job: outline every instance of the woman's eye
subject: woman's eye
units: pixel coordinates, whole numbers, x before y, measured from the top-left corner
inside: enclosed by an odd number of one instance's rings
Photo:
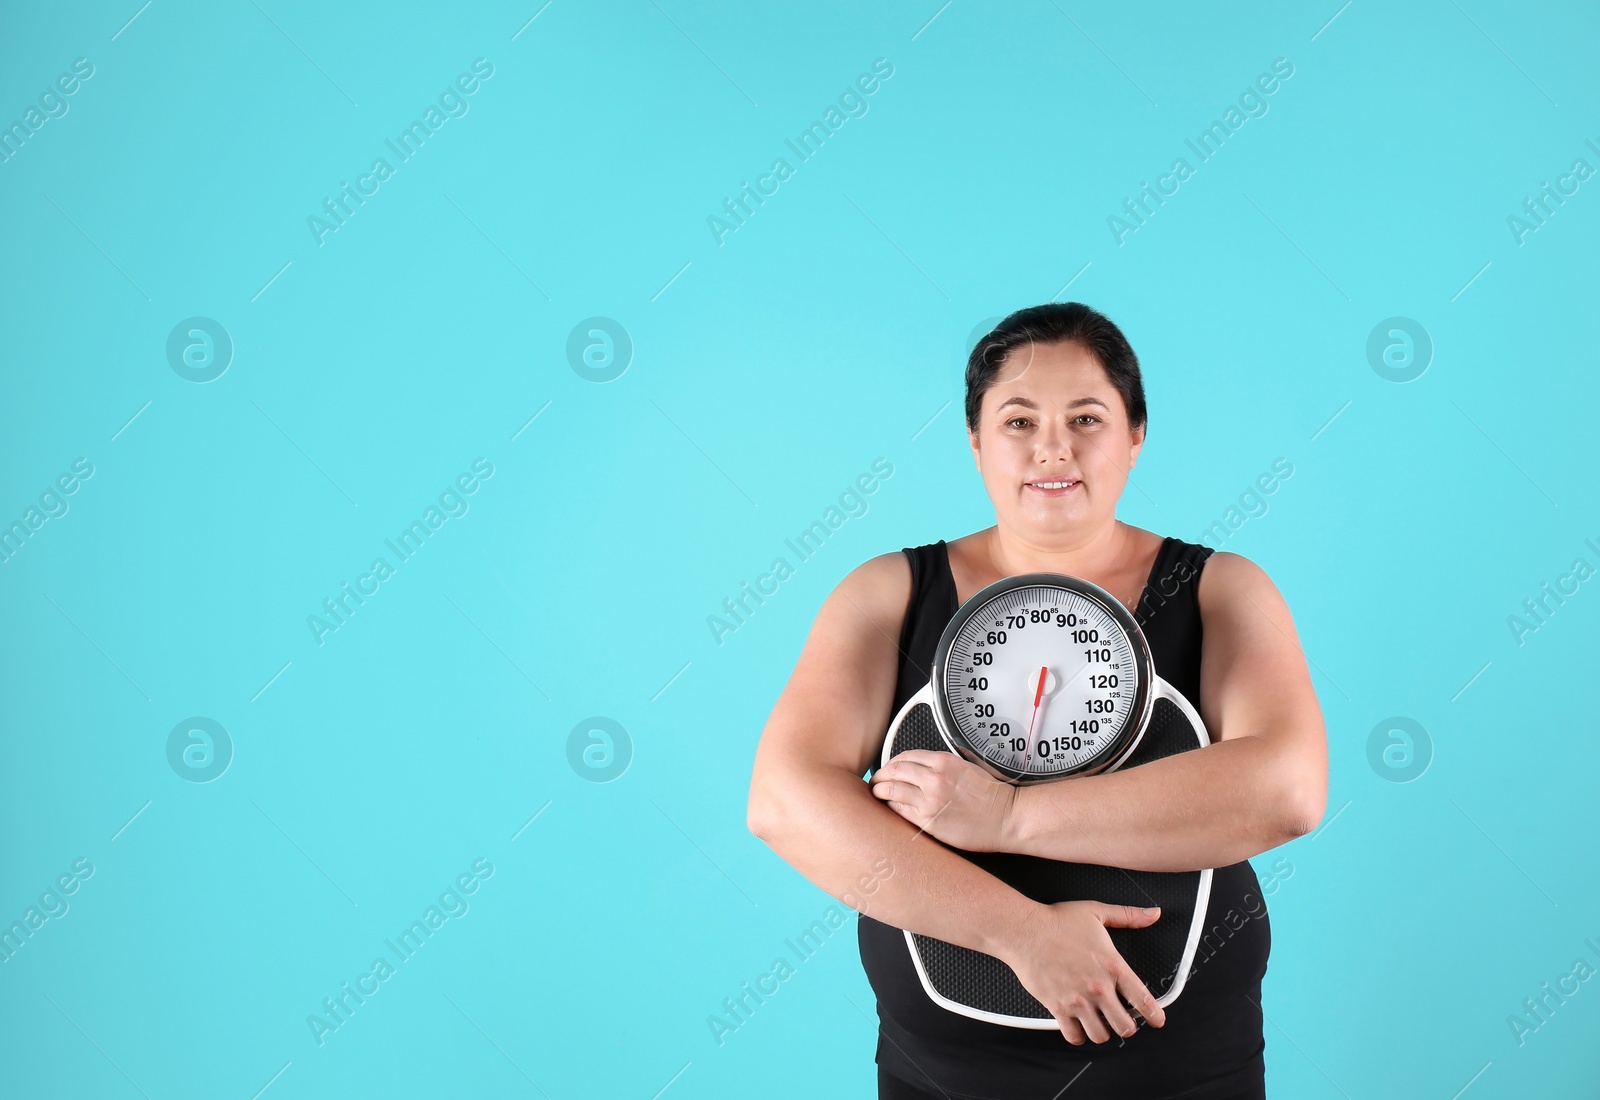
[[[1085,421],[1097,423],[1100,419],[1090,414],[1084,414],[1075,419],[1081,422]]]
[[[1016,417],[1010,419],[1007,423],[1010,425],[1025,425],[1029,422],[1026,418]]]

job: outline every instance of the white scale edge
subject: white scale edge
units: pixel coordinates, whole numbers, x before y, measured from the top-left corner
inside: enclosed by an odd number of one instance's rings
[[[943,1008],[969,1018],[1002,1025],[1035,1030],[1058,1030],[1060,1025],[1053,1016],[1042,1019],[992,1013],[953,1001],[938,993],[929,978],[910,930],[902,930],[918,977],[927,995]],[[1213,869],[1201,869],[1192,921],[1173,987],[1155,1001],[1163,1008],[1175,1001],[1185,987],[1208,912]],[[881,752],[880,767],[889,762],[895,735],[913,708],[920,704],[929,706],[936,730],[951,752],[955,750],[938,719],[937,709],[933,705],[933,686],[931,681],[904,703],[891,723]],[[1183,694],[1159,677],[1154,677],[1154,698],[1166,698],[1177,706],[1191,724],[1202,747],[1210,745],[1211,739],[1201,719]],[[1131,753],[1131,746],[1105,773],[1118,769]],[[1137,745],[1145,732],[1142,728],[1132,744]]]

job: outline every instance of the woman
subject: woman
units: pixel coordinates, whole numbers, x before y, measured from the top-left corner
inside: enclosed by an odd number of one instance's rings
[[[1265,908],[1249,858],[1313,829],[1326,807],[1326,746],[1322,718],[1288,609],[1272,582],[1248,559],[1119,523],[1115,508],[1145,440],[1146,411],[1137,358],[1120,330],[1105,316],[1079,303],[1050,303],[1010,314],[970,353],[965,412],[973,457],[995,509],[996,526],[956,539],[875,557],[849,573],[825,602],[756,750],[749,804],[749,828],[810,880],[857,909],[862,964],[878,998],[878,1096],[1049,1100],[1071,1086],[1070,1100],[1099,1097],[1216,1100],[1265,1096],[1260,987],[1271,939]],[[937,637],[961,603],[997,579],[1032,572],[1064,573],[1097,583],[1129,607],[1149,640],[1157,674],[1183,692],[1202,717],[1213,744],[1121,771],[1018,788],[951,753],[905,752],[874,772],[891,717],[927,680]],[[1093,901],[1038,904],[952,850],[1018,852],[1072,862],[1157,871],[1215,868],[1202,946],[1183,992],[1165,1012],[1114,949],[1106,928],[1150,925],[1160,913]],[[915,976],[902,928],[990,954],[1004,961],[1058,1022],[1059,1031],[1021,1029],[967,1018],[933,1003]]]

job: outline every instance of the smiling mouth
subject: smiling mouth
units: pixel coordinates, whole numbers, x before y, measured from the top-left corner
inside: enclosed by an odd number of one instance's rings
[[[1081,481],[1074,479],[1062,479],[1058,480],[1043,480],[1026,482],[1026,488],[1046,495],[1059,496],[1075,489],[1081,485]]]

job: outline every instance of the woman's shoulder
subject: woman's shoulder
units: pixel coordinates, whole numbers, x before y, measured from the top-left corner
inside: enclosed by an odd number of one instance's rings
[[[1188,560],[1198,565],[1215,560],[1220,563],[1219,571],[1236,572],[1242,569],[1246,570],[1255,564],[1244,556],[1231,552],[1221,551],[1204,542],[1192,542],[1177,536],[1165,535],[1139,528],[1132,528],[1146,543],[1160,548],[1175,557]]]
[[[847,597],[881,629],[893,637],[898,637],[913,595],[919,584],[925,585],[942,570],[941,557],[945,562],[961,554],[958,545],[976,537],[968,535],[947,542],[943,539],[878,554],[862,562],[841,580],[835,591]]]
[[[855,567],[838,582],[833,592],[850,601],[880,628],[893,625],[897,630],[910,598],[913,578],[910,561],[903,550],[895,550],[881,553],[867,559]]]
[[[1265,570],[1250,558],[1236,552],[1216,550],[1203,544],[1188,544],[1199,547],[1204,553],[1204,567],[1196,594],[1202,615],[1208,618],[1253,605],[1264,613],[1270,606],[1275,613],[1281,609],[1286,612],[1283,597]]]

